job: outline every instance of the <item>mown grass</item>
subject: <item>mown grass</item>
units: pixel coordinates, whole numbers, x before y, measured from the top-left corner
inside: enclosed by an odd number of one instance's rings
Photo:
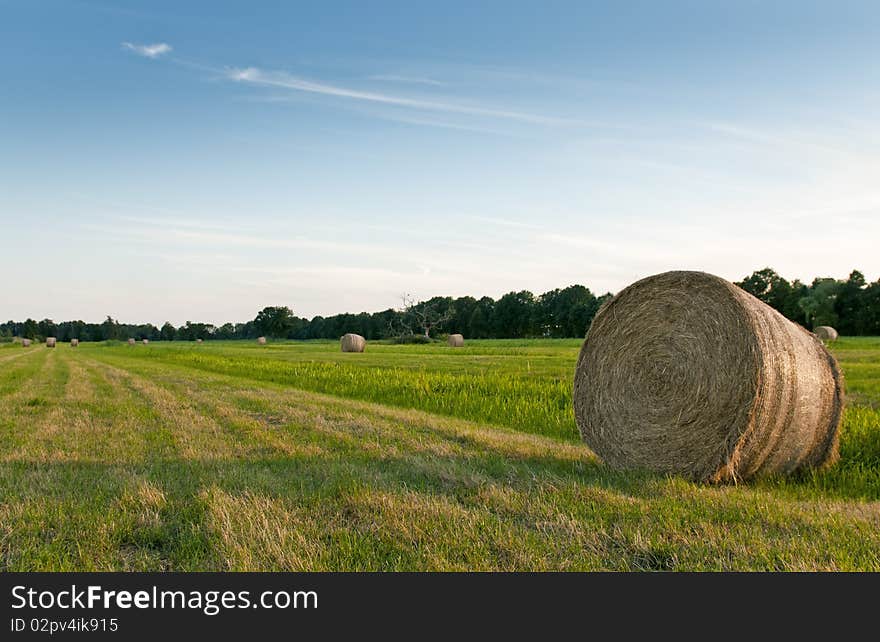
[[[267,348],[229,344],[206,348],[192,344],[165,344],[154,349],[106,348],[106,356],[145,359],[261,381],[280,383],[302,389],[514,427],[519,430],[572,439],[577,437],[571,406],[573,365],[580,343],[575,341],[559,342],[551,348],[540,344],[531,348],[528,342],[511,342],[499,347],[488,341],[452,351],[444,346],[403,346],[371,345],[368,352],[361,354],[341,353],[337,343],[277,344]]]
[[[846,339],[835,345],[852,395],[843,430],[841,463],[829,470],[735,486],[711,487],[659,475],[614,473],[601,465],[571,432],[570,381],[579,342],[472,342],[462,351],[436,346],[370,346],[364,355],[341,355],[336,344],[225,344],[34,348],[0,353],[0,570],[583,570],[880,569],[880,339]]]

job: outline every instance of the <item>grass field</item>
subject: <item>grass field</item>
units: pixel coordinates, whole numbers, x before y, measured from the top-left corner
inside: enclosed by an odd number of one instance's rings
[[[880,338],[841,339],[833,348],[846,374],[849,405],[841,438],[841,462],[829,470],[737,486],[709,487],[659,475],[615,473],[602,466],[578,440],[571,409],[571,379],[580,341],[470,341],[467,347],[369,345],[365,354],[342,354],[334,343],[283,343],[260,347],[250,343],[118,345],[0,346],[0,570],[587,570],[880,569]]]

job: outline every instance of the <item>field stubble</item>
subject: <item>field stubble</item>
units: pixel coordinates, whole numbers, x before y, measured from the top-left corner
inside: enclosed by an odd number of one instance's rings
[[[833,347],[846,374],[849,402],[841,439],[841,462],[832,469],[738,486],[709,487],[657,475],[616,473],[602,466],[578,440],[571,411],[571,377],[580,341],[472,341],[454,352],[443,346],[368,346],[366,354],[342,354],[335,343],[244,345],[239,343],[159,344],[132,347],[81,344],[77,350],[3,347],[0,356],[0,570],[483,570],[880,569],[880,339],[843,339]]]

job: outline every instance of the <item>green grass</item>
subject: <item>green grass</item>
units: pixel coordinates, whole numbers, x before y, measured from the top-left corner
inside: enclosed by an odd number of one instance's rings
[[[341,354],[336,343],[282,343],[261,347],[248,343],[93,345],[0,349],[0,570],[583,570],[880,569],[880,338],[843,339],[833,346],[846,375],[849,400],[841,437],[841,463],[828,470],[737,486],[708,487],[661,475],[616,473],[603,467],[577,438],[571,411],[571,380],[580,341],[469,341],[467,347],[369,345],[365,354]]]

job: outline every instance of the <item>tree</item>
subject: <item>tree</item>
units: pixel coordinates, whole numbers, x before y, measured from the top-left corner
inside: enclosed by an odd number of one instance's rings
[[[166,321],[163,325],[160,331],[161,339],[164,341],[173,341],[176,337],[177,332],[175,327],[171,323]]]
[[[425,338],[430,338],[430,332],[439,328],[454,315],[451,298],[447,297],[436,297],[424,302],[415,303],[414,297],[406,293],[402,297],[403,305],[402,314],[403,320],[402,325],[407,334],[414,334],[410,329],[414,327],[420,330]]]
[[[22,325],[21,337],[31,339],[36,339],[38,331],[37,323],[34,319],[28,318]]]
[[[511,292],[504,295],[494,304],[493,323],[496,337],[511,338],[521,338],[536,334],[534,321],[535,317],[534,311],[536,306],[534,295],[530,291],[525,290],[518,292]]]
[[[862,315],[860,313],[864,305],[863,301],[866,283],[864,275],[855,269],[849,276],[848,280],[839,284],[834,302],[834,311],[838,319],[838,324],[836,328],[842,335],[854,335],[864,332]]]
[[[808,295],[799,299],[799,305],[804,312],[808,323],[812,328],[821,325],[837,326],[838,318],[834,310],[836,297],[840,284],[832,278],[816,278],[813,283]]]
[[[276,338],[286,338],[288,333],[294,325],[294,317],[293,312],[288,306],[278,306],[276,307],[267,307],[259,312],[253,322],[255,327],[264,335]]]
[[[449,332],[461,333],[465,336],[470,337],[474,336],[470,323],[474,311],[477,307],[478,303],[476,299],[470,296],[465,296],[455,299],[452,304],[453,314],[447,324]]]
[[[108,315],[105,321],[101,325],[101,336],[107,340],[115,339],[119,338],[118,333],[118,324],[112,317]]]
[[[807,322],[802,308],[799,304],[800,300],[806,296],[805,288],[798,280],[791,284],[769,267],[754,272],[737,285],[757,298],[768,304],[788,318],[799,323]]]
[[[490,297],[485,296],[477,301],[469,320],[470,335],[474,338],[490,338],[493,336],[492,325],[492,321],[494,313],[495,301]]]

